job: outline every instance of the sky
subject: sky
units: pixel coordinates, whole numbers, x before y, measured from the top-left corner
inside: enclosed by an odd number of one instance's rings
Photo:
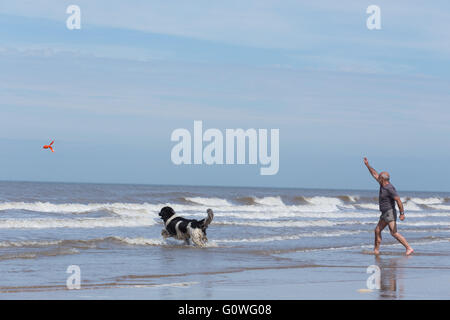
[[[263,0],[231,1],[136,1],[19,1],[0,2],[0,180],[246,186],[346,189],[373,189],[377,187],[362,162],[365,155],[375,169],[389,171],[394,185],[401,190],[450,191],[450,3],[446,1],[287,1]],[[174,129],[185,128],[192,132],[194,120],[202,120],[204,129],[280,129],[279,170],[276,175],[260,176],[260,165],[174,165],[170,157],[175,142],[169,140]],[[81,30],[70,30],[66,28],[67,6],[77,4],[81,10]],[[366,8],[374,3],[381,9],[381,30],[368,30]],[[55,154],[41,147],[55,139]]]

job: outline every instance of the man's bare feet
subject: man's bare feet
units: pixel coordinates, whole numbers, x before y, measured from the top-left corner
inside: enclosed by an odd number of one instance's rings
[[[406,255],[408,256],[412,254],[414,251],[410,246],[406,251]]]

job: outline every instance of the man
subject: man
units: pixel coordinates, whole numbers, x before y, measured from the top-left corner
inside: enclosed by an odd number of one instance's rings
[[[397,214],[395,206],[396,202],[400,211],[400,219],[402,222],[405,218],[403,205],[398,195],[394,186],[390,182],[390,175],[386,172],[382,172],[378,175],[377,171],[370,166],[367,158],[364,158],[364,163],[373,177],[377,180],[380,185],[379,196],[379,209],[381,213],[380,219],[376,228],[375,229],[375,237],[374,254],[378,255],[382,238],[381,233],[386,226],[389,226],[391,235],[401,243],[406,249],[406,255],[411,255],[414,251],[403,236],[397,232],[397,228],[396,224]]]

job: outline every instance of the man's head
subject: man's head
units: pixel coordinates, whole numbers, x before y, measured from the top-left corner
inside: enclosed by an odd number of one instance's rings
[[[384,185],[389,184],[390,176],[388,172],[381,172],[378,177],[378,182],[382,185]]]

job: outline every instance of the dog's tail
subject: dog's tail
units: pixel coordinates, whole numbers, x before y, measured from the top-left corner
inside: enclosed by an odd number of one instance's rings
[[[204,219],[203,223],[203,227],[205,230],[212,221],[214,216],[212,209],[211,211],[211,209],[207,209],[207,213],[208,215],[206,219]]]

